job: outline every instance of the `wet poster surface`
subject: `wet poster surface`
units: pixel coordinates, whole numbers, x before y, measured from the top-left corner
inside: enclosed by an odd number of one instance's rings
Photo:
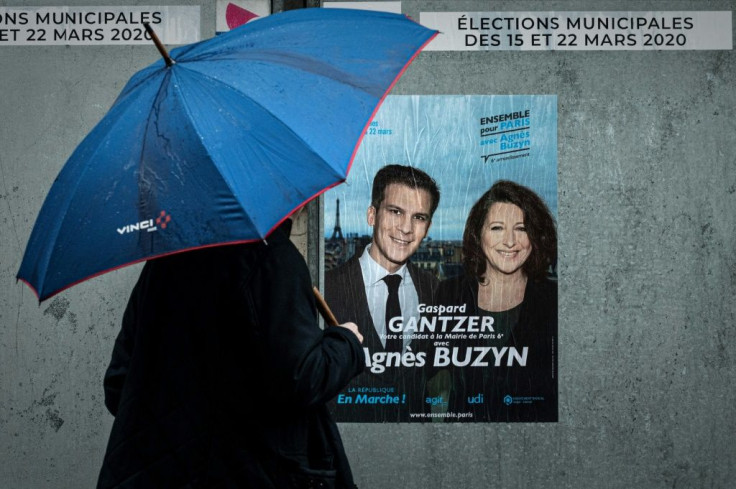
[[[369,126],[346,183],[325,193],[325,297],[339,322],[355,321],[365,339],[366,368],[330,405],[339,422],[548,422],[557,420],[557,283],[556,237],[557,203],[557,97],[548,95],[514,96],[468,96],[389,96]],[[397,286],[384,276],[398,275]],[[377,193],[371,196],[375,178]]]

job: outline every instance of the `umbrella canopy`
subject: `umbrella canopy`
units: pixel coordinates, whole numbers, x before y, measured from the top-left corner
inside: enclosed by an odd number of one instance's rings
[[[369,11],[313,8],[296,10],[266,17],[214,38],[172,50],[173,65],[161,60],[134,75],[104,118],[78,146],[57,177],[36,220],[18,275],[43,300],[74,284],[113,269],[155,257],[196,248],[263,239],[298,207],[346,178],[359,143],[379,104],[409,63],[436,34],[402,15]]]

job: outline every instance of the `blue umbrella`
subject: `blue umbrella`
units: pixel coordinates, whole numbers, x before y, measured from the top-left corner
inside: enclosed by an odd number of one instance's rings
[[[344,181],[366,128],[385,95],[425,44],[437,34],[401,15],[369,11],[313,8],[295,10],[263,18],[211,39],[179,48],[133,76],[107,114],[74,151],[50,189],[31,234],[18,275],[43,300],[76,283],[116,268],[148,259],[197,248],[263,239],[296,209],[334,185]]]

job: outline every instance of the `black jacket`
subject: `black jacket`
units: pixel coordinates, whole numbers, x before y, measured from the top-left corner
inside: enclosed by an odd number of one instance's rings
[[[353,487],[352,477],[337,429],[324,404],[364,368],[363,351],[355,335],[342,328],[319,330],[309,274],[304,260],[288,238],[289,223],[274,231],[265,243],[224,246],[183,253],[147,262],[129,301],[105,379],[105,404],[115,417],[97,488],[299,488],[322,482],[325,487]]]
[[[410,413],[423,412],[429,409],[425,404],[427,373],[428,367],[388,367],[384,372],[374,373],[367,367],[363,373],[352,380],[345,391],[354,399],[357,394],[366,393],[370,396],[392,389],[393,393],[399,396],[406,395],[401,404],[343,404],[333,401],[330,406],[338,421],[358,422],[423,421],[430,419],[411,418]],[[325,272],[325,299],[340,323],[351,321],[356,323],[364,337],[363,347],[372,355],[377,352],[382,352],[384,348],[375,329],[368,305],[359,259],[362,252],[358,252],[341,266]],[[430,304],[438,282],[434,276],[409,262],[407,266],[418,295],[419,303]],[[414,353],[424,352],[428,357],[427,362],[431,361],[431,344],[427,341],[413,340],[410,346]]]
[[[525,367],[508,365],[508,356],[503,356],[499,366],[493,366],[496,357],[490,352],[484,359],[491,364],[486,367],[449,367],[452,378],[452,388],[449,401],[449,411],[455,413],[472,413],[473,417],[447,418],[447,421],[552,422],[558,421],[557,335],[558,330],[557,283],[549,280],[537,281],[528,280],[523,301],[520,306],[518,321],[509,338],[500,344],[488,339],[453,340],[452,346],[459,348],[459,358],[465,358],[466,348],[485,347],[515,347],[520,353],[525,346],[529,349]],[[478,307],[478,281],[463,274],[441,282],[434,301],[438,305],[449,306],[466,304],[466,312],[462,315],[477,316],[485,314]],[[482,402],[478,395],[483,394]]]

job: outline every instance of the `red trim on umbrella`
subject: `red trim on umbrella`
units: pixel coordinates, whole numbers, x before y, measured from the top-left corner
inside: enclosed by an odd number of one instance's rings
[[[139,263],[181,253],[220,246],[224,246],[251,243],[265,239],[287,219],[291,217],[296,211],[328,190],[344,182],[342,179],[326,187],[302,202],[289,212],[268,231],[263,238],[256,238],[245,240],[241,240],[203,245],[150,256],[116,266],[93,274],[76,281],[50,293],[42,298],[29,281],[19,277],[16,279],[23,282],[34,292],[40,303],[80,283],[97,277],[104,274]],[[419,54],[439,33],[438,30],[418,49],[399,72],[382,96],[365,125],[351,155],[346,174],[349,174],[358,150],[373,118],[389,93],[408,67]]]
[[[150,256],[122,264],[116,266],[93,274],[80,279],[57,290],[51,292],[42,298],[39,295],[38,291],[25,279],[18,277],[16,278],[28,285],[37,297],[40,303],[74,286],[102,275],[130,266],[143,262],[181,253],[194,251],[196,250],[215,247],[249,243],[261,241],[261,237],[252,239],[210,244],[198,246]]]
[[[405,64],[388,87],[378,102],[360,134],[352,153],[347,167],[346,176],[349,174],[353,163],[363,139],[374,117],[380,108],[386,97],[404,73],[408,67],[419,54],[439,33],[437,30],[423,45],[419,47],[409,60]],[[321,190],[298,205],[283,218],[266,233],[266,237],[277,228],[294,213],[312,200],[328,190],[344,182],[343,179]],[[409,20],[413,20],[407,17]]]
[[[346,174],[349,174],[355,157],[364,137],[368,130],[369,126],[388,94],[404,73],[408,67],[419,54],[439,33],[437,30],[423,45],[419,47],[412,57],[408,60],[389,86],[377,104],[374,110],[366,123],[356,144],[349,162]]]
[[[25,283],[32,291],[36,296],[40,304],[41,301],[42,302],[37,291],[31,284],[31,283],[24,279],[16,276],[16,280]]]

